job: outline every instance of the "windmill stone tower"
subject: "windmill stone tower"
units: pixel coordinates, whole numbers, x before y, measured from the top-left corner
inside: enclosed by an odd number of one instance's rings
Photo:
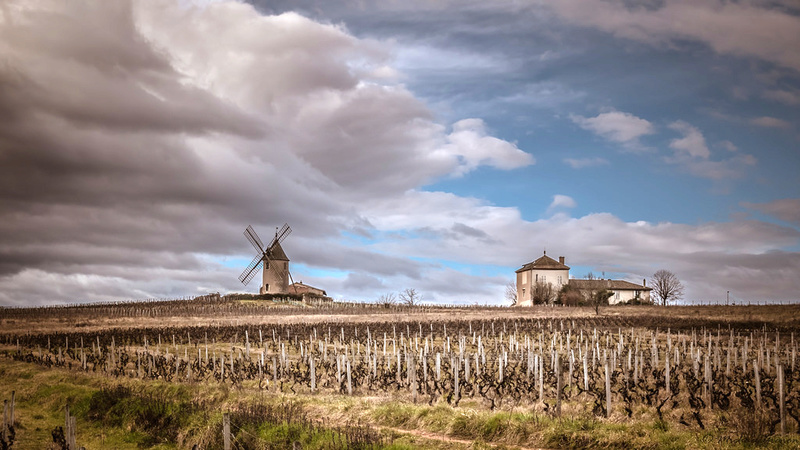
[[[287,275],[289,272],[289,259],[286,255],[279,242],[276,242],[274,246],[270,247],[267,252],[268,260],[263,263],[262,284],[259,291],[260,294],[289,293],[289,278]]]
[[[265,246],[251,225],[247,227],[244,234],[258,253],[238,278],[246,286],[255,276],[260,265],[263,269],[262,278],[262,283],[259,289],[259,294],[285,294],[289,292],[289,283],[291,276],[289,269],[289,259],[280,244],[292,231],[286,223],[280,230],[276,230],[275,236],[268,246]]]

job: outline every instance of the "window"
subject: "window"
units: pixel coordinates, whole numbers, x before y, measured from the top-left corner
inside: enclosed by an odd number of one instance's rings
[[[542,283],[545,283],[546,281],[546,276],[544,275],[542,275],[542,280],[541,278]]]
[[[615,293],[615,299],[618,300],[620,299],[620,293],[621,292],[617,291]]]
[[[523,272],[522,275],[522,284],[528,283],[527,282],[527,272]]]
[[[563,276],[558,276],[558,285],[562,285],[563,284],[562,277]]]
[[[267,292],[269,291],[269,285],[268,283],[264,285],[264,289],[266,293]]]
[[[265,270],[269,270],[269,261],[266,261],[264,262]]]

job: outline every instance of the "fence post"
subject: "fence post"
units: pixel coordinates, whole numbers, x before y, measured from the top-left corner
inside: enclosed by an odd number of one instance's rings
[[[223,413],[223,438],[224,450],[231,450],[231,446],[230,423],[230,417],[229,413]]]

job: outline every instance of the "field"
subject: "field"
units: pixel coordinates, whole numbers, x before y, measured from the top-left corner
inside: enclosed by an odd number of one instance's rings
[[[795,333],[800,329],[800,306],[604,307],[598,315],[592,308],[417,307],[339,304],[306,305],[207,297],[191,300],[62,307],[0,310],[0,398],[7,399],[3,440],[14,448],[62,448],[71,441],[87,448],[109,448],[311,448],[800,448],[800,371]]]

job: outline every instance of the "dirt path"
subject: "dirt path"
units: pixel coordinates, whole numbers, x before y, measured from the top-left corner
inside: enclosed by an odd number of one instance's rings
[[[387,430],[399,434],[411,435],[425,439],[430,440],[463,445],[468,448],[472,447],[475,441],[456,438],[442,434],[421,430],[410,430],[391,427],[381,426],[381,430]],[[547,450],[542,448],[535,448],[504,444],[484,443],[493,448],[501,445],[505,448],[509,448],[523,450]]]

